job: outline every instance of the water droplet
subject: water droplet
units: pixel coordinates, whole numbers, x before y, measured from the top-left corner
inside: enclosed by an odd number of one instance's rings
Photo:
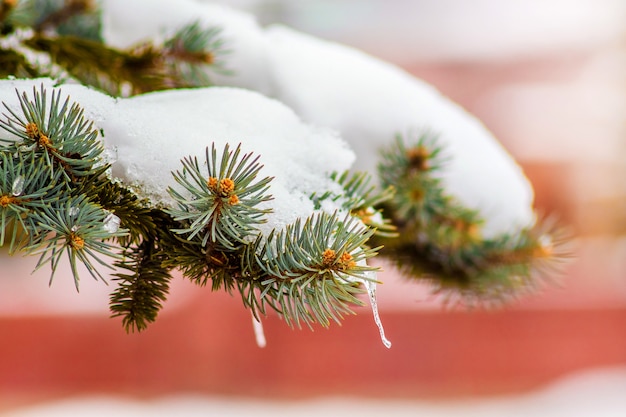
[[[32,151],[36,148],[37,145],[33,144],[34,145],[22,145],[18,147],[17,151],[23,153],[28,153]]]
[[[385,347],[390,348],[392,344],[386,337],[382,323],[379,316],[377,304],[376,293],[376,282],[373,280],[363,280],[364,284],[367,290],[368,294],[374,317],[375,322],[379,330],[382,343]],[[368,272],[369,278],[375,279],[375,272]]]
[[[79,212],[79,208],[74,206],[75,207],[70,207],[68,213],[70,217],[75,217],[77,216]]]
[[[548,234],[543,234],[538,238],[538,242],[541,247],[550,247],[553,245],[553,241],[552,237]]]
[[[20,175],[20,176],[16,177],[12,185],[12,192],[13,196],[18,196],[22,194],[24,186],[24,177]]]
[[[262,322],[255,317],[253,313],[252,316],[252,320],[254,333],[256,341],[257,344],[259,348],[264,348],[266,345],[266,340],[263,327]]]
[[[73,225],[70,230],[75,233],[79,230],[79,226],[75,225]]]
[[[119,217],[114,214],[110,212],[108,212],[103,222],[103,226],[106,231],[110,233],[115,233],[119,229],[120,223],[121,222]]]

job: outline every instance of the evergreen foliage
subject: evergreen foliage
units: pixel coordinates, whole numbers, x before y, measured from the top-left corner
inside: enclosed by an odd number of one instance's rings
[[[7,107],[0,128],[11,136],[0,137],[0,156],[2,163],[0,206],[2,225],[2,244],[7,230],[11,231],[9,246],[10,254],[19,250],[32,254],[41,254],[38,266],[50,263],[53,277],[63,252],[68,254],[77,288],[79,279],[77,260],[86,266],[90,274],[95,277],[101,277],[91,260],[106,265],[102,258],[115,255],[106,240],[123,234],[125,230],[110,226],[116,217],[102,207],[76,192],[88,177],[103,171],[96,166],[101,162],[102,145],[92,124],[84,119],[82,109],[66,100],[62,103],[60,94],[54,91],[49,101],[43,86],[40,91],[34,90],[32,100],[26,94],[18,95],[22,112],[21,116]]]
[[[9,254],[21,253],[40,256],[37,268],[51,266],[51,281],[62,259],[68,258],[77,290],[81,264],[95,279],[102,279],[101,266],[115,269],[109,308],[128,331],[142,331],[155,320],[167,296],[174,269],[199,286],[239,293],[244,306],[257,318],[273,310],[292,326],[328,325],[353,311],[375,278],[375,269],[366,262],[379,253],[393,260],[410,277],[435,281],[438,288],[467,300],[495,300],[534,286],[536,271],[565,256],[558,231],[545,222],[516,234],[484,238],[480,232],[483,221],[477,211],[466,208],[446,194],[437,172],[445,168],[446,157],[433,132],[424,132],[416,138],[397,137],[395,143],[382,153],[379,174],[381,186],[374,186],[366,173],[329,173],[343,191],[309,196],[318,210],[331,200],[342,212],[316,214],[263,237],[258,229],[271,211],[271,177],[260,178],[262,155],[242,154],[240,147],[206,148],[204,162],[188,156],[172,175],[179,187],[167,190],[175,202],[174,207],[158,207],[110,177],[99,131],[86,119],[79,103],[73,103],[56,89],[51,92],[42,87],[31,94],[18,92],[20,111],[5,106],[0,123],[0,246],[8,246]],[[88,0],[0,0],[0,78],[52,76],[60,80],[71,78],[115,96],[172,88],[210,85],[211,71],[226,71],[222,58],[227,53],[218,28],[205,28],[193,21],[160,44],[142,44],[124,51],[106,46],[100,35],[100,18],[96,3]]]
[[[141,200],[131,191],[109,177],[98,132],[83,116],[83,110],[55,89],[50,96],[43,86],[31,96],[18,92],[22,115],[6,106],[0,126],[8,135],[0,138],[3,175],[0,179],[0,203],[3,244],[9,232],[9,251],[41,255],[37,267],[50,266],[52,279],[64,254],[68,256],[77,290],[79,286],[79,264],[83,264],[94,278],[102,278],[98,264],[124,271],[114,273],[117,286],[111,295],[111,312],[120,317],[126,330],[142,330],[155,319],[167,295],[173,269],[178,269],[191,281],[203,286],[210,280],[213,289],[239,290],[245,305],[256,315],[265,313],[267,306],[276,311],[291,325],[319,323],[325,326],[350,311],[350,306],[363,304],[356,296],[364,291],[359,284],[372,278],[370,273],[376,269],[364,264],[377,250],[367,248],[367,242],[375,230],[348,213],[341,221],[338,214],[319,215],[263,238],[257,228],[272,209],[258,207],[271,201],[268,191],[271,178],[256,179],[261,167],[258,157],[248,154],[242,155],[239,145],[233,152],[228,145],[220,152],[214,146],[206,150],[204,165],[191,157],[181,160],[182,170],[172,174],[183,190],[168,189],[178,207],[161,209]],[[346,208],[362,207],[365,202],[381,201],[382,197],[373,195],[373,188],[360,195],[359,190],[367,178],[359,174],[356,180],[347,182]]]
[[[271,199],[267,194],[270,178],[266,178],[256,183],[252,183],[262,167],[257,163],[258,157],[251,161],[252,154],[246,154],[240,159],[240,146],[232,153],[227,145],[218,164],[217,151],[213,145],[210,156],[207,147],[205,163],[209,170],[207,178],[202,174],[196,158],[183,160],[183,171],[174,173],[174,177],[189,195],[185,197],[171,187],[168,191],[179,205],[178,209],[166,210],[177,221],[190,223],[187,228],[173,230],[181,234],[188,234],[188,240],[199,234],[203,234],[201,244],[205,247],[210,239],[212,245],[228,250],[234,250],[236,245],[246,243],[246,238],[255,231],[255,225],[263,222],[263,214],[268,213],[269,209],[261,209],[254,207]]]
[[[377,243],[385,245],[384,255],[392,259],[403,272],[412,277],[431,280],[450,295],[460,294],[462,301],[470,302],[502,299],[534,286],[537,273],[550,268],[550,260],[561,260],[567,257],[566,240],[563,232],[541,221],[533,228],[526,228],[515,234],[504,234],[488,238],[482,237],[481,228],[484,221],[477,211],[468,209],[446,193],[437,172],[445,168],[446,159],[445,152],[437,143],[437,137],[433,132],[425,131],[412,138],[397,136],[395,143],[382,152],[382,159],[379,165],[379,174],[382,184],[395,187],[395,196],[382,204],[383,211],[397,229],[397,237],[377,239]]]
[[[11,76],[31,78],[41,76],[63,79],[72,78],[114,96],[136,94],[172,88],[207,86],[211,84],[210,72],[228,73],[221,58],[227,53],[218,28],[205,28],[195,21],[183,27],[160,44],[149,43],[137,45],[126,50],[111,47],[104,43],[101,36],[100,13],[96,2],[91,0],[1,0],[0,9],[0,78]]]

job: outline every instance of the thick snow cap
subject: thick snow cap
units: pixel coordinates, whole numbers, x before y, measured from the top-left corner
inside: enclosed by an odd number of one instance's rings
[[[520,168],[493,136],[476,118],[440,94],[437,90],[396,67],[349,47],[317,39],[280,26],[274,26],[264,29],[258,26],[250,15],[212,4],[188,0],[109,0],[104,2],[105,32],[108,41],[117,46],[126,46],[137,41],[157,38],[178,28],[186,22],[198,21],[223,28],[223,39],[231,49],[226,65],[235,72],[233,76],[217,79],[220,83],[253,89],[267,95],[277,98],[292,108],[307,122],[337,130],[356,152],[357,160],[354,168],[375,173],[380,148],[391,143],[397,133],[406,135],[426,129],[438,134],[450,162],[440,174],[447,192],[468,207],[479,210],[485,221],[483,232],[487,238],[534,224],[532,188]]]
[[[203,164],[206,150],[213,142],[220,153],[228,142],[232,151],[240,143],[243,152],[260,156],[259,162],[263,165],[258,178],[273,177],[269,192],[274,198],[264,206],[273,210],[267,217],[268,222],[260,227],[264,234],[311,215],[315,210],[309,196],[314,193],[320,195],[329,190],[340,192],[339,186],[328,178],[327,172],[348,170],[354,161],[354,152],[331,130],[312,127],[303,123],[295,113],[280,102],[248,90],[226,87],[166,91],[123,99],[114,99],[82,85],[61,85],[61,93],[84,108],[86,117],[95,122],[95,128],[102,129],[105,148],[112,161],[112,175],[133,188],[143,197],[151,199],[153,203],[168,206],[174,203],[167,191],[168,186],[180,189],[170,172],[182,169],[181,158],[194,155]],[[50,94],[54,84],[50,79],[32,80],[0,80],[0,98],[19,114],[19,104],[15,89],[32,97],[33,86],[38,92],[42,83]],[[341,209],[339,201],[336,206],[325,205],[324,209],[333,211]]]

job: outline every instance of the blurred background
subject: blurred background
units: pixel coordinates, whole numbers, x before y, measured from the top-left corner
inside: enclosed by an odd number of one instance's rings
[[[626,3],[622,0],[236,0],[220,2],[255,13],[262,24],[282,23],[326,39],[351,45],[395,64],[430,83],[480,118],[520,163],[535,187],[538,212],[555,214],[577,234],[576,256],[563,273],[538,293],[494,310],[445,309],[426,287],[406,283],[389,266],[380,277],[385,283],[378,289],[380,314],[393,347],[388,351],[379,340],[369,307],[328,330],[293,330],[271,315],[264,322],[268,346],[257,348],[249,315],[236,296],[211,292],[177,280],[159,320],[142,334],[125,335],[119,320],[108,319],[108,286],[83,279],[80,295],[60,274],[49,289],[48,270],[30,274],[35,263],[0,253],[0,415],[112,415],[200,415],[270,415],[349,415],[477,415],[626,416],[626,259]]]

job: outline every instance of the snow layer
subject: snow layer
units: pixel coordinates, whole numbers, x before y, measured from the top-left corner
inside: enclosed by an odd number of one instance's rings
[[[328,190],[338,191],[335,183],[328,179],[328,172],[348,170],[354,161],[354,154],[333,131],[311,127],[301,122],[294,112],[281,103],[248,90],[226,87],[166,91],[117,100],[80,85],[64,85],[60,90],[84,107],[87,116],[95,121],[97,128],[103,128],[105,147],[116,154],[112,174],[157,204],[172,205],[173,201],[166,190],[169,185],[181,190],[170,172],[182,169],[181,158],[194,155],[204,162],[205,149],[214,143],[220,152],[228,142],[233,150],[241,142],[243,154],[251,152],[260,156],[259,162],[264,165],[258,177],[274,177],[269,189],[273,199],[265,204],[273,209],[266,224],[261,227],[264,234],[311,215],[315,209],[309,197],[313,192],[321,194]],[[2,80],[0,84],[0,99],[17,110],[18,102],[15,89],[29,93],[43,84],[49,88],[53,85],[51,80]],[[334,211],[340,207],[328,207]]]
[[[223,37],[232,50],[227,59],[229,68],[235,72],[233,77],[219,79],[220,83],[248,88],[279,99],[291,107],[307,122],[336,129],[357,152],[356,168],[374,173],[379,149],[392,142],[396,134],[410,134],[421,129],[428,129],[439,134],[450,161],[442,175],[446,191],[468,207],[480,210],[486,222],[483,232],[486,237],[517,230],[534,222],[532,189],[519,167],[488,130],[474,117],[439,93],[434,88],[391,65],[351,48],[313,38],[280,26],[261,29],[249,15],[226,9],[221,6],[189,0],[110,0],[104,3],[105,33],[108,42],[120,47],[160,36],[179,27],[184,23],[199,20],[206,24],[224,27]]]
[[[329,42],[325,42],[280,26],[272,26],[266,33],[273,47],[270,52],[276,88],[276,96],[291,106],[306,120],[338,129],[357,152],[356,168],[375,172],[380,148],[389,144],[398,132],[409,138],[424,130],[430,130],[437,135],[450,159],[442,173],[447,192],[455,196],[466,206],[480,210],[487,222],[483,233],[489,236],[530,224],[532,220],[532,189],[518,166],[482,124],[459,106],[444,97],[431,86],[392,66],[351,48]]]

